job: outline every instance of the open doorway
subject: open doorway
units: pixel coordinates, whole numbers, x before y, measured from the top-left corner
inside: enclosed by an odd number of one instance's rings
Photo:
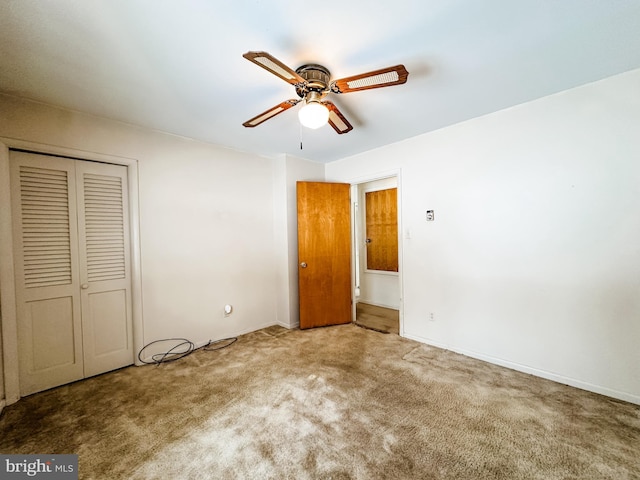
[[[398,201],[397,196],[398,184],[397,177],[393,176],[361,183],[355,186],[354,218],[355,300],[355,324],[386,333],[400,334],[400,303],[401,305],[398,238]]]

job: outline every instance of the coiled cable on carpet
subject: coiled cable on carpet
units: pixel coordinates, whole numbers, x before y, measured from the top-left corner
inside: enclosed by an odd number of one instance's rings
[[[138,353],[138,359],[141,363],[154,365],[158,366],[164,363],[172,362],[183,358],[198,350],[211,351],[216,351],[228,347],[237,341],[237,337],[230,337],[212,342],[210,339],[203,347],[196,348],[193,342],[184,338],[174,338],[162,339],[151,342],[144,346]],[[164,342],[173,342],[177,343],[167,351],[151,355],[151,360],[143,360],[142,355],[144,351],[153,345]]]

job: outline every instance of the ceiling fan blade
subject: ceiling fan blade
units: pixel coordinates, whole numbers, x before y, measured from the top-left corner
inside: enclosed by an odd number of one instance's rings
[[[324,101],[323,104],[328,108],[329,112],[329,117],[328,122],[331,126],[338,134],[342,134],[347,133],[353,129],[353,127],[347,120],[344,116],[332,102],[328,101]]]
[[[243,57],[263,68],[282,79],[291,84],[294,85],[305,83],[305,80],[293,70],[277,59],[266,52],[253,52],[251,51],[243,54]]]
[[[273,117],[294,106],[302,100],[300,99],[290,99],[279,104],[271,108],[247,121],[243,123],[243,126],[251,128],[256,126]]]
[[[403,64],[378,70],[336,80],[331,83],[331,91],[335,93],[346,93],[356,91],[397,85],[405,83],[409,74]]]

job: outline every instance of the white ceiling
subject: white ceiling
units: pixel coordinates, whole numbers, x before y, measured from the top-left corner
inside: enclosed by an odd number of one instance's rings
[[[268,156],[286,153],[321,162],[332,161],[540,97],[640,67],[640,0],[356,0],[319,4],[279,0],[1,0],[0,5],[0,91],[75,110]],[[350,134],[338,135],[329,127],[301,131],[294,108],[253,129],[243,127],[241,123],[289,98],[297,98],[292,86],[241,57],[249,50],[266,51],[294,69],[305,63],[320,63],[329,69],[335,79],[402,63],[410,73],[406,85],[329,96],[355,128]]]

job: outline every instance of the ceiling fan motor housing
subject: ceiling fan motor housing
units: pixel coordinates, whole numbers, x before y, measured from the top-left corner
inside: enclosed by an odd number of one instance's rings
[[[309,64],[299,67],[296,71],[296,73],[306,80],[305,84],[299,85],[296,86],[296,92],[301,98],[305,98],[307,102],[311,100],[317,101],[324,97],[329,92],[330,74],[327,68],[317,64]]]

